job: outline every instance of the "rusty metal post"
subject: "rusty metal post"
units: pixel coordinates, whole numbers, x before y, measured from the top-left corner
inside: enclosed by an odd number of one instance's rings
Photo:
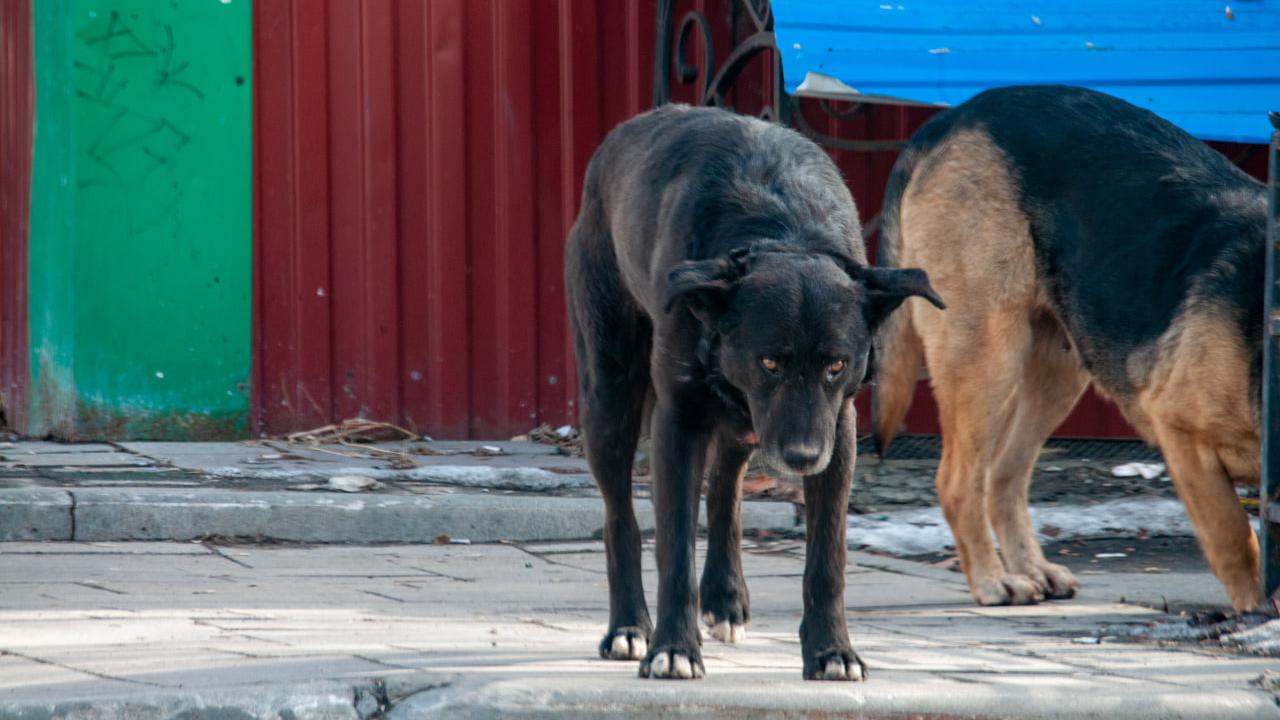
[[[1269,162],[1265,305],[1265,322],[1263,362],[1262,437],[1262,472],[1260,494],[1262,584],[1265,598],[1271,598],[1280,586],[1280,247],[1280,176],[1280,112],[1273,112],[1268,115],[1274,128],[1270,145]]]

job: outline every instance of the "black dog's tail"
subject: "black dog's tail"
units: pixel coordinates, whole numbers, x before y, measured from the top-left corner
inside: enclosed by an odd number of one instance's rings
[[[872,416],[873,432],[878,451],[884,454],[901,427],[912,400],[923,359],[922,342],[913,324],[909,309],[904,308],[890,314],[878,331],[874,375],[876,381],[872,388]],[[901,152],[888,181],[881,213],[881,230],[875,258],[876,266],[897,267],[901,248],[901,205],[904,192],[923,153],[916,143],[911,143]]]

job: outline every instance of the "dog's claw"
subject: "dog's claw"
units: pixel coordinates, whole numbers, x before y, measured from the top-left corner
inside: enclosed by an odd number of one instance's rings
[[[1034,564],[1028,564],[1017,568],[1019,574],[1030,578],[1038,588],[1042,599],[1062,599],[1074,597],[1079,587],[1079,583],[1070,570],[1060,565],[1042,561]]]
[[[1064,566],[1047,562],[1040,568],[1044,575],[1045,580],[1043,589],[1045,597],[1053,599],[1062,599],[1074,597],[1079,588],[1079,582],[1072,572]]]

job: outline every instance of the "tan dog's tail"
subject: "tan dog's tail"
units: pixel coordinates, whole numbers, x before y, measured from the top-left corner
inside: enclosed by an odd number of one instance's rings
[[[876,381],[872,388],[872,421],[877,450],[882,454],[886,451],[901,427],[914,395],[917,380],[923,361],[923,348],[920,339],[913,326],[909,312],[899,311],[890,315],[880,332],[880,346],[877,352],[877,370]]]
[[[911,319],[909,308],[903,307],[891,313],[877,332],[874,360],[874,383],[872,387],[872,418],[874,439],[879,453],[885,453],[901,426],[912,401],[920,369],[923,363],[923,345]],[[881,214],[881,230],[876,255],[876,264],[883,267],[897,267],[901,248],[901,205],[903,194],[921,153],[917,148],[908,145],[899,156],[888,182]]]

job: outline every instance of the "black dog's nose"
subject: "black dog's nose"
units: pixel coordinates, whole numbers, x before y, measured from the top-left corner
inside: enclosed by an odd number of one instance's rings
[[[785,449],[783,453],[783,461],[791,468],[798,471],[810,469],[819,459],[821,454],[819,449],[809,446],[793,446]]]

